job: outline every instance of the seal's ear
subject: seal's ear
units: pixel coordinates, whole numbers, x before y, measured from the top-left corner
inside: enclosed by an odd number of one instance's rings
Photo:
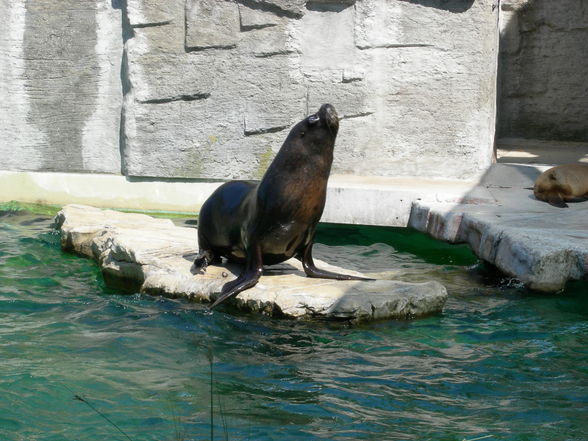
[[[313,125],[313,124],[317,123],[320,119],[320,118],[317,114],[309,116],[308,120],[309,124]]]

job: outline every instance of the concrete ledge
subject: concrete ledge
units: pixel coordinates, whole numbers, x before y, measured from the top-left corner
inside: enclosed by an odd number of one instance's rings
[[[112,208],[180,212],[197,214],[201,205],[206,199],[221,183],[217,182],[195,182],[129,179],[123,176],[102,174],[59,173],[37,172],[22,172],[0,171],[0,203],[14,200],[27,203],[39,203],[60,206],[73,203],[86,204],[106,208]]]
[[[197,253],[197,231],[193,228],[180,228],[167,219],[155,219],[142,214],[123,213],[79,205],[68,205],[56,216],[56,224],[61,231],[62,248],[96,259],[99,263],[107,283],[146,293],[175,297],[183,297],[194,301],[208,303],[215,299],[223,284],[237,276],[241,268],[233,265],[211,265],[204,274],[191,274],[192,261]],[[231,305],[241,310],[261,312],[270,315],[302,319],[317,318],[355,322],[380,319],[404,319],[418,317],[440,312],[447,298],[446,289],[439,282],[409,283],[383,279],[372,281],[340,281],[306,278],[299,261],[291,259],[283,264],[267,267],[258,284],[230,301]],[[341,268],[316,260],[317,266],[339,272],[360,274],[349,268]],[[381,273],[377,277],[387,277]],[[344,256],[349,262],[349,255]]]
[[[556,292],[562,290],[568,280],[577,280],[588,277],[588,202],[569,204],[571,208],[561,209],[535,199],[531,189],[535,178],[544,167],[508,164],[493,166],[479,185],[491,193],[496,201],[491,204],[456,204],[417,202],[413,204],[409,225],[434,237],[451,243],[467,243],[478,257],[494,265],[503,272],[520,280],[532,289],[548,292]]]
[[[499,163],[540,164],[550,166],[569,163],[588,163],[588,143],[584,142],[555,141],[518,138],[501,138],[496,141],[497,147],[497,159]]]
[[[363,177],[334,175],[330,178],[327,196],[327,204],[321,222],[404,227],[408,225],[412,203],[416,201],[422,201],[434,203],[441,202],[456,204],[464,202],[469,203],[494,202],[492,195],[484,187],[476,187],[475,182],[450,180],[430,180],[419,178],[403,178]]]
[[[215,182],[133,179],[112,175],[0,171],[0,202],[15,200],[28,203],[40,203],[61,206],[67,204],[87,204],[95,207],[178,212],[197,214],[201,206],[208,197],[221,183]],[[404,227],[408,223],[412,201],[445,202],[452,203],[493,201],[492,195],[482,188],[476,188],[474,182],[466,181],[373,177],[361,177],[346,175],[335,175],[330,178],[325,211],[322,218],[323,222]]]

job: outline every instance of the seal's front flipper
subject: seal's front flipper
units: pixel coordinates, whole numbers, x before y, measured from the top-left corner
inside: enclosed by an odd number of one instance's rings
[[[263,271],[261,249],[258,245],[254,250],[248,251],[246,265],[240,275],[234,280],[225,284],[222,289],[220,295],[212,305],[210,309],[214,308],[221,303],[230,298],[235,296],[244,290],[252,287],[256,285]]]
[[[214,253],[210,250],[201,250],[198,254],[195,259],[193,264],[193,268],[199,270],[204,273],[208,265],[213,262],[215,258]],[[193,270],[192,273],[196,273]]]
[[[316,267],[313,260],[312,255],[312,248],[313,244],[311,240],[305,248],[303,253],[301,257],[299,256],[302,262],[303,268],[307,276],[313,278],[318,278],[340,280],[362,280],[366,281],[375,280],[375,279],[357,276],[335,273],[330,271],[322,270]]]
[[[568,208],[568,206],[562,197],[559,193],[553,193],[548,195],[547,200],[550,205],[560,208]]]

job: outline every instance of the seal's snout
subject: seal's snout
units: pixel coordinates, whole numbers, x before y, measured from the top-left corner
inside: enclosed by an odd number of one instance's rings
[[[318,114],[322,120],[324,120],[329,126],[334,127],[338,127],[339,118],[335,109],[331,104],[323,104],[319,110]]]

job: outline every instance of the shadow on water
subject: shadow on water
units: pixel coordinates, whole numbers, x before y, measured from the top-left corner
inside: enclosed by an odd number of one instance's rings
[[[467,245],[452,245],[434,239],[427,235],[410,228],[381,227],[334,224],[321,224],[317,226],[316,242],[327,245],[336,246],[371,246],[378,243],[382,243],[391,246],[398,253],[404,253],[424,262],[439,265],[473,265],[478,261]],[[365,256],[367,260],[370,256]]]

